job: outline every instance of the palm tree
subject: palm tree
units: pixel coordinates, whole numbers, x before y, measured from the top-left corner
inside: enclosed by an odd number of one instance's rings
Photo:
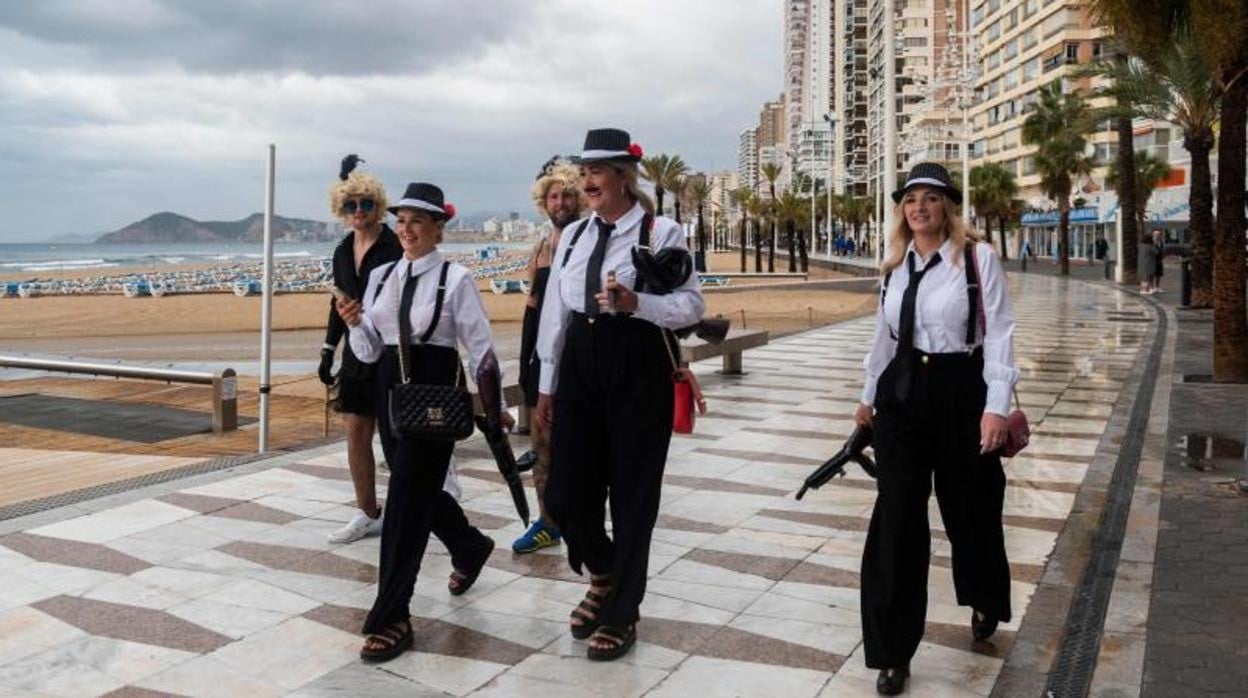
[[[1191,46],[1211,74],[1221,103],[1216,107],[1221,124],[1218,142],[1218,182],[1244,182],[1248,141],[1244,135],[1248,122],[1248,0],[1149,0],[1092,0],[1092,6],[1102,24],[1106,24],[1135,55],[1151,62],[1164,55],[1177,33],[1186,30],[1200,39]],[[1246,264],[1244,242],[1244,212],[1245,192],[1242,186],[1219,186],[1217,193],[1217,215],[1214,232],[1212,290],[1214,313],[1213,361],[1215,382],[1248,382],[1248,318],[1245,295]],[[1196,161],[1194,152],[1192,197],[1196,197]],[[1196,205],[1192,205],[1192,224],[1196,226]],[[1202,148],[1199,130],[1194,145]],[[1185,146],[1189,134],[1185,124]]]
[[[972,169],[970,177],[971,185],[970,200],[977,214],[984,216],[988,243],[992,242],[990,218],[995,217],[999,223],[1001,260],[1008,260],[1006,233],[1012,200],[1018,193],[1019,189],[1012,170],[998,163],[989,163]]]
[[[760,172],[767,181],[769,186],[770,198],[768,203],[770,208],[772,204],[776,201],[776,194],[775,183],[781,172],[780,166],[774,163],[769,162],[762,165]],[[770,233],[768,241],[768,273],[774,273],[774,261],[776,230],[776,223],[774,215],[770,215]]]
[[[1148,203],[1154,191],[1159,184],[1171,175],[1172,169],[1169,164],[1149,152],[1136,153],[1135,162],[1136,167],[1135,178],[1135,187],[1138,197],[1139,206],[1136,213],[1136,226],[1138,230],[1143,231],[1145,227],[1146,215]],[[1114,162],[1110,165],[1107,175],[1107,183],[1116,188],[1120,183],[1121,178],[1118,163]]]
[[[1215,143],[1214,128],[1217,122],[1221,94],[1212,74],[1199,56],[1199,48],[1188,31],[1178,31],[1171,44],[1153,62],[1132,61],[1123,68],[1108,73],[1120,90],[1132,93],[1142,116],[1161,121],[1170,121],[1183,129],[1185,147],[1191,157],[1189,241],[1191,245],[1192,308],[1208,308],[1212,306],[1213,252],[1213,195],[1209,159]]]
[[[762,269],[761,258],[762,233],[766,211],[766,205],[757,194],[751,193],[747,205],[747,211],[754,224],[754,235],[753,239],[754,245],[755,269],[755,273],[761,273]]]
[[[710,186],[705,177],[698,177],[689,187],[688,195],[695,204],[697,213],[697,248],[703,258],[703,268],[699,271],[705,271],[706,239],[703,220],[705,204],[710,196]]]
[[[1022,139],[1024,143],[1038,147],[1035,157],[1037,169],[1041,176],[1041,187],[1046,196],[1057,204],[1059,212],[1059,246],[1061,275],[1070,275],[1069,224],[1072,182],[1078,177],[1090,173],[1094,166],[1094,160],[1083,154],[1087,144],[1085,135],[1092,125],[1089,106],[1079,93],[1063,94],[1060,80],[1056,80],[1038,91],[1039,98],[1034,112],[1028,116],[1022,127]]]
[[[677,223],[683,223],[681,215],[682,205],[687,202],[689,188],[691,183],[690,178],[682,172],[679,174],[673,174],[665,184],[665,188],[672,197],[674,212],[674,217]]]
[[[652,183],[655,191],[657,215],[662,215],[664,211],[663,205],[664,195],[673,179],[684,175],[689,170],[680,156],[660,153],[641,159],[641,167],[643,176]]]
[[[797,273],[796,254],[796,230],[798,222],[802,219],[807,210],[807,202],[797,192],[791,190],[783,192],[773,204],[775,208],[775,215],[778,220],[783,222],[785,230],[785,239],[788,252],[789,263],[788,268],[789,273]]]
[[[746,261],[747,231],[749,220],[748,203],[753,194],[749,188],[741,187],[730,191],[730,199],[741,213],[739,240],[740,254],[740,273],[746,273]]]

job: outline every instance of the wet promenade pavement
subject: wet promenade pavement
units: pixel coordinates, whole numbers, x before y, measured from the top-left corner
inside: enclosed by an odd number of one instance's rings
[[[324,537],[351,516],[352,493],[341,444],[282,456],[0,523],[0,695],[304,695],[765,696],[874,695],[874,673],[863,666],[858,606],[860,554],[874,497],[873,483],[858,470],[797,502],[791,497],[807,474],[840,445],[849,432],[871,320],[857,320],[792,336],[745,354],[745,377],[718,377],[714,360],[696,366],[712,409],[692,436],[674,437],[651,559],[649,587],[635,651],[612,665],[591,664],[567,631],[567,615],[586,589],[567,568],[560,547],[514,558],[508,545],[522,530],[483,443],[476,437],[457,448],[464,507],[500,547],[470,593],[454,599],[444,589],[450,560],[432,540],[412,605],[417,631],[416,649],[379,668],[360,663],[358,629],[375,593],[377,539],[334,547]],[[972,642],[967,609],[956,606],[949,572],[950,550],[932,500],[933,558],[926,637],[912,666],[911,695],[1031,695],[1059,650],[1066,613],[1086,562],[1113,463],[1159,323],[1152,307],[1128,293],[1036,275],[1013,275],[1021,399],[1034,427],[1031,446],[1007,464],[1006,541],[1012,566],[1015,619],[987,642]],[[1156,511],[1132,505],[1121,558],[1151,557],[1156,541]],[[1133,656],[1102,647],[1103,667],[1133,671]],[[1127,580],[1115,585],[1110,610],[1132,609]],[[1142,469],[1138,488],[1152,483]]]

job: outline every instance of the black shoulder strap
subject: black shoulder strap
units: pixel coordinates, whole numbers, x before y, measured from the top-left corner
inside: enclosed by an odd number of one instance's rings
[[[964,247],[966,283],[967,287],[968,307],[966,334],[966,344],[968,348],[974,346],[976,342],[976,325],[978,324],[979,278],[975,263],[974,248],[975,242],[969,241]]]
[[[398,262],[396,261],[390,263],[388,267],[379,281],[377,286],[374,290],[372,302],[375,303],[384,285],[394,270],[397,266]]]
[[[421,344],[427,343],[431,338],[439,323],[445,297],[447,279],[450,265],[450,261],[445,261],[442,266],[439,279],[439,284],[436,296],[435,305],[430,324],[428,328],[419,340]]]
[[[649,250],[650,244],[651,232],[654,222],[654,218],[653,214],[645,213],[641,222],[641,227],[639,232],[638,245],[641,249]],[[639,273],[634,283],[634,292],[638,293],[642,293],[646,291],[646,285],[645,280]]]
[[[568,263],[572,251],[587,227],[591,219],[585,218],[574,232],[574,234],[567,248],[566,249],[564,257],[560,266],[563,267]]]
[[[884,277],[882,282],[881,305],[883,305],[885,299],[887,294],[889,283],[891,276],[893,270],[890,269],[888,273]]]

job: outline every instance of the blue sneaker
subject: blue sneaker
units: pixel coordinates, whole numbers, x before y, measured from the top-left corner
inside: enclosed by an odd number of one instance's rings
[[[513,551],[518,554],[530,553],[543,548],[559,545],[561,541],[561,534],[557,529],[539,519],[534,521],[524,535],[514,541],[512,547]]]

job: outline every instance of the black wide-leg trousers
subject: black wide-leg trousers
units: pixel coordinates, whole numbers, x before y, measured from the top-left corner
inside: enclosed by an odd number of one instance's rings
[[[490,539],[470,525],[459,503],[443,489],[454,445],[451,441],[397,439],[392,435],[387,406],[388,386],[399,381],[398,355],[388,348],[378,366],[379,395],[377,402],[378,430],[390,472],[381,538],[378,595],[363,628],[363,634],[378,634],[390,625],[410,618],[409,605],[430,533],[436,535],[449,549],[453,568],[465,571],[477,569],[490,548]],[[460,368],[457,351],[446,347],[421,345],[412,347],[412,381],[418,383],[451,384]]]
[[[1008,623],[1011,616],[1009,571],[1001,521],[1006,478],[998,455],[980,455],[980,425],[987,389],[982,378],[983,355],[978,351],[972,354],[924,354],[916,351],[912,359],[912,389],[907,402],[900,403],[893,392],[898,370],[896,359],[879,378],[873,423],[875,453],[880,472],[876,500],[862,559],[861,604],[866,666],[873,669],[898,668],[910,662],[924,634],[930,549],[928,503],[933,483],[945,531],[952,545],[952,568],[957,602]]]
[[[560,524],[572,568],[580,574],[582,565],[595,575],[610,574],[612,589],[597,616],[604,625],[623,628],[636,622],[646,586],[651,536],[658,514],[663,473],[672,431],[673,399],[672,368],[661,331],[655,324],[625,316],[601,316],[592,322],[583,315],[573,314],[566,336],[554,400],[550,474],[545,499],[552,518]],[[605,520],[608,499],[612,524],[611,537],[606,533]]]

